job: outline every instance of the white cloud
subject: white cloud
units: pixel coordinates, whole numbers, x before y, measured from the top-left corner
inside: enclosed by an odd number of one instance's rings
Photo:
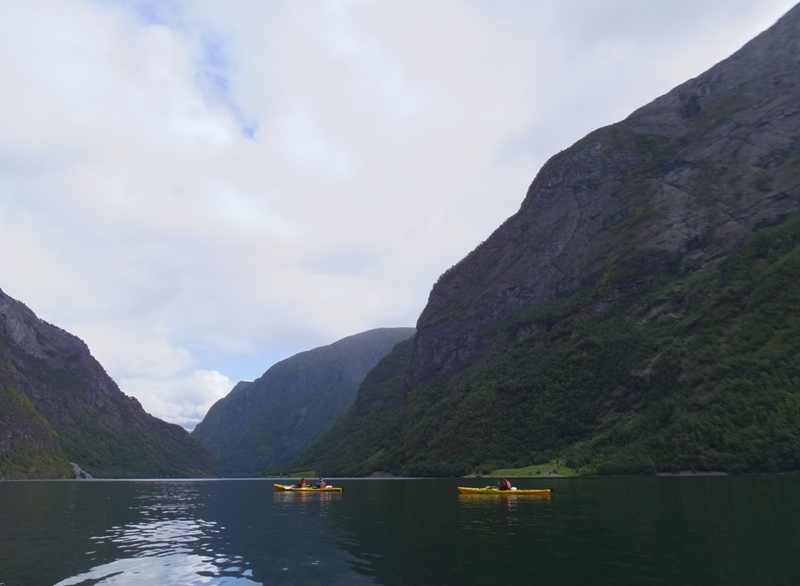
[[[113,377],[155,415],[191,426],[215,398],[239,378],[255,378],[280,358],[376,326],[413,325],[437,276],[469,251],[518,208],[538,167],[550,156],[598,126],[611,123],[726,56],[792,6],[791,0],[662,1],[653,0],[424,1],[162,2],[95,0],[33,0],[0,5],[0,233],[0,268],[0,286],[52,322],[84,338]]]
[[[156,379],[147,377],[124,379],[122,381],[129,393],[137,397],[148,412],[157,413],[163,419],[183,426],[190,431],[201,421],[210,407],[218,400],[229,393],[234,383],[218,371],[196,370],[184,376]]]

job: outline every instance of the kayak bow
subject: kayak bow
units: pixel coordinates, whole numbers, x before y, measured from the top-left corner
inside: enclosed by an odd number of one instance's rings
[[[274,488],[276,492],[282,492],[286,491],[295,492],[310,492],[314,493],[323,492],[343,492],[341,487],[326,486],[322,488],[317,488],[309,487],[299,488],[292,485],[286,485],[274,484]]]

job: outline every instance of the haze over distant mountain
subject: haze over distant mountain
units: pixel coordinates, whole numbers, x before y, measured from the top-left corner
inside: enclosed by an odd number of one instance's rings
[[[397,347],[366,379],[351,412],[326,437],[292,464],[330,474],[367,474],[378,469],[404,474],[454,474],[561,458],[588,472],[649,472],[679,470],[787,470],[800,468],[800,187],[800,7],[796,6],[781,20],[728,59],[630,115],[626,120],[593,132],[542,166],[519,210],[475,250],[439,278],[420,317],[414,341]]]
[[[136,399],[123,394],[79,338],[41,320],[23,304],[0,291],[0,478],[53,477],[70,477],[74,474],[68,462],[74,462],[94,477],[206,477],[215,475],[213,456],[181,427],[164,422],[146,413]]]
[[[339,418],[350,408],[364,376],[398,343],[414,335],[414,328],[381,328],[345,338],[329,345],[300,353],[271,367],[257,381],[238,383],[230,394],[213,405],[204,419],[193,431],[194,435],[217,456],[223,476],[254,476],[267,467],[273,467],[295,456],[311,445]]]

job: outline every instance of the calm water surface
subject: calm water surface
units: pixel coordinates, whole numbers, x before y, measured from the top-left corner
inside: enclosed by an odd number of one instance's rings
[[[0,586],[161,584],[168,585],[338,584],[425,585],[519,583],[542,585],[639,584],[707,585],[800,584],[800,476],[760,476],[756,477],[600,478],[517,480],[518,488],[553,488],[551,499],[459,496],[456,485],[481,486],[481,480],[341,480],[342,494],[273,493],[273,480],[0,482]]]

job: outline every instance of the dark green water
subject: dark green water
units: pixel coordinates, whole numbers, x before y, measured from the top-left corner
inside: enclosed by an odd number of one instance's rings
[[[3,586],[95,584],[297,584],[470,585],[497,584],[573,585],[610,584],[740,585],[800,583],[800,476],[760,476],[754,477],[606,478],[518,480],[517,487],[552,487],[551,499],[458,496],[457,485],[481,486],[480,480],[336,480],[343,494],[274,494],[271,480],[183,481],[0,482],[0,582]]]

